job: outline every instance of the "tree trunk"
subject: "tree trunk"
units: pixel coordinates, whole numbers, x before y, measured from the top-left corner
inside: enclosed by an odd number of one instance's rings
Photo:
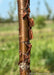
[[[33,25],[33,19],[29,18],[30,11],[29,4],[30,6],[30,1],[28,0],[18,0],[18,9],[19,23],[19,63],[20,71],[20,75],[30,75],[30,51],[32,46],[29,41],[30,40],[31,40],[33,36],[32,37],[32,33],[31,29]]]

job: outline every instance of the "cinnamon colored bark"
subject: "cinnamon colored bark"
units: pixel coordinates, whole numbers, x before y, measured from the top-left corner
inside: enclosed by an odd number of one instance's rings
[[[20,71],[20,75],[30,75],[30,52],[32,45],[31,45],[29,40],[31,40],[33,38],[31,29],[34,23],[33,24],[33,19],[29,18],[30,10],[29,6],[30,4],[30,0],[19,0],[17,1],[18,3],[18,10],[19,24],[19,63]]]

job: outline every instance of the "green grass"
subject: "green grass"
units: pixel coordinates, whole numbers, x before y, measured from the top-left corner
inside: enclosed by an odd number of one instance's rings
[[[9,31],[12,30],[10,31],[17,30],[18,30],[18,23],[0,23],[0,31]]]
[[[7,73],[7,75],[9,74],[10,75],[11,75],[12,72],[16,72],[17,71],[18,72],[19,71],[18,68],[18,62],[19,54],[18,49],[19,51],[18,46],[19,48],[18,40],[16,40],[18,37],[18,35],[16,39],[16,37],[13,38],[13,36],[9,38],[11,38],[11,40],[7,37],[6,36],[7,40],[6,41],[5,37],[3,38],[2,36],[3,40],[4,41],[0,41],[1,46],[0,47],[0,75],[5,75]],[[8,73],[10,70],[10,74]],[[1,38],[1,40],[2,40],[2,39]]]
[[[43,72],[51,73],[49,72],[54,72],[54,36],[51,36],[54,34],[53,30],[52,32],[53,27],[49,27],[50,31],[49,29],[49,33],[47,30],[48,28],[48,24],[44,29],[40,30],[37,30],[35,26],[36,26],[36,24],[33,28],[34,37],[32,41],[31,39],[32,46],[31,55],[31,64],[30,64],[32,72],[41,72],[45,73]],[[19,39],[18,32],[18,23],[14,23],[10,24],[0,24],[0,32],[1,30],[0,35],[0,75],[18,75],[19,73],[19,68],[18,64],[19,58],[19,45],[18,41],[19,43],[18,37]],[[43,32],[40,32],[41,31]]]

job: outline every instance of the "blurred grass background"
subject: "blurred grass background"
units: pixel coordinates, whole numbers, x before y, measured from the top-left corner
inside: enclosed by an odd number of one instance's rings
[[[54,13],[53,13],[53,10],[51,10],[51,6],[52,4],[51,3],[49,4],[49,3],[51,0],[49,0],[49,2],[47,0],[44,0],[42,2],[40,0],[37,0],[36,5],[38,5],[36,6],[36,13],[35,13],[37,15],[31,14],[31,17],[34,19],[34,23],[35,23],[34,27],[32,28],[32,31],[33,31],[33,35],[34,36],[33,39],[30,42],[32,43],[31,58],[30,60],[31,60],[31,63],[30,66],[31,66],[31,71],[32,71],[32,73],[53,73],[54,72]],[[19,34],[19,30],[18,29],[19,29],[19,25],[18,25],[18,17],[16,13],[17,11],[16,11],[16,0],[12,1],[10,1],[8,6],[9,6],[9,8],[7,13],[8,13],[8,16],[7,17],[5,16],[5,18],[1,16],[0,16],[0,75],[19,75],[19,66],[18,66],[18,61],[19,61],[19,35],[18,34]],[[43,6],[44,9],[46,7],[47,11],[46,10],[47,14],[44,13],[44,14],[41,15],[40,13],[40,10],[41,12],[44,12],[45,10],[43,11],[43,9],[41,7],[43,2],[44,2],[44,6]],[[32,4],[32,7],[31,8],[33,7],[33,8],[35,8],[35,6],[33,6],[35,4],[35,1],[34,1],[34,4]],[[31,3],[33,3],[32,0]],[[3,8],[3,9],[5,9]],[[51,4],[51,5],[50,4]],[[6,6],[7,7],[7,6]],[[32,10],[33,11],[33,10]],[[53,13],[53,14],[52,13]],[[34,74],[33,74],[34,75]],[[44,75],[45,75],[45,74]]]
[[[50,24],[47,22],[45,27],[42,29],[37,29],[36,27],[36,23],[34,26],[32,30],[33,30],[33,36],[34,36],[33,40],[31,40],[32,45],[31,56],[31,64],[30,64],[32,72],[43,72],[41,73],[48,72],[46,73],[54,72],[54,30],[53,32],[54,23],[52,22],[50,22]],[[19,26],[18,28],[18,23],[17,22],[15,23],[0,23],[0,75],[18,75],[19,71],[18,61],[19,59],[19,46],[18,42],[19,42],[18,38],[19,38],[18,34],[19,30],[18,31]]]

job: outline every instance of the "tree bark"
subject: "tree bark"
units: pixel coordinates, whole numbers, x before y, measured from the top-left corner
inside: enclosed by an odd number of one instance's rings
[[[33,36],[32,35],[31,26],[32,28],[33,23],[33,19],[29,18],[30,10],[29,6],[30,4],[30,0],[18,0],[18,10],[19,24],[19,63],[20,71],[20,75],[30,75],[30,52],[32,45],[31,45],[29,40],[31,40]]]

